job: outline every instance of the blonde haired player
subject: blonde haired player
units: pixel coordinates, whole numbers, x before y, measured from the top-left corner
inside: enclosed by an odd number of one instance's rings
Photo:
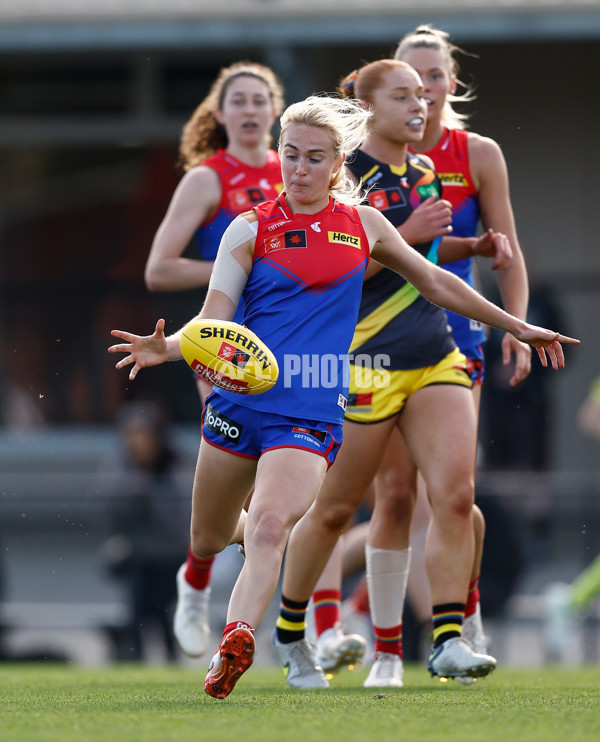
[[[330,98],[312,97],[287,109],[282,118],[279,148],[285,189],[276,201],[266,202],[234,220],[223,236],[201,317],[230,320],[242,295],[245,303],[244,323],[272,349],[282,370],[273,389],[252,397],[214,391],[207,400],[204,413],[212,407],[212,417],[237,421],[240,434],[228,439],[221,436],[222,425],[203,422],[203,438],[194,482],[191,531],[193,553],[207,559],[236,539],[240,515],[251,483],[256,485],[244,532],[246,559],[231,596],[223,639],[211,662],[205,682],[206,693],[224,699],[253,661],[254,633],[276,590],[284,550],[291,530],[315,500],[339,446],[347,389],[347,353],[356,322],[364,274],[370,256],[402,273],[430,300],[511,332],[536,346],[544,365],[549,357],[554,369],[565,364],[560,342],[578,342],[519,320],[490,303],[446,271],[437,268],[408,246],[386,219],[373,208],[353,205],[360,198],[345,171],[344,161],[366,135],[369,112],[356,103]],[[122,341],[108,349],[110,353],[125,353],[116,368],[132,367],[128,376],[132,381],[142,368],[181,358],[178,333],[165,338],[162,318],[151,336],[141,336],[115,329],[111,333]],[[329,366],[326,380],[313,373],[307,386],[301,365],[316,358],[337,358],[335,370]]]
[[[146,285],[152,291],[183,291],[207,286],[222,235],[233,219],[256,203],[275,198],[282,187],[279,155],[271,147],[271,129],[283,106],[283,88],[277,76],[268,66],[242,60],[221,69],[205,99],[201,102],[183,128],[179,151],[179,164],[184,173],[155,236],[145,268]],[[213,559],[199,560],[189,548],[188,555],[176,576],[178,596],[174,619],[174,634],[185,653],[193,657],[201,656],[207,649],[209,638],[208,610],[210,595],[210,578]],[[211,386],[197,377],[198,389],[203,402]],[[184,257],[183,253],[191,241],[197,247],[197,257]]]

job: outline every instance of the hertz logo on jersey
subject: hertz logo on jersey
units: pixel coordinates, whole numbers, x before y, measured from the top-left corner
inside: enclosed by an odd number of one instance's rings
[[[361,248],[361,242],[360,237],[344,233],[333,231],[328,231],[328,241],[331,243],[352,245],[354,247],[360,250]]]
[[[462,173],[437,173],[441,181],[443,186],[457,186],[468,187],[468,181]]]

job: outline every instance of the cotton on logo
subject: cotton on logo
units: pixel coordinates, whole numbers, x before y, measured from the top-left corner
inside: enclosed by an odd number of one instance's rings
[[[289,220],[285,220],[287,221],[280,221],[267,227],[268,231],[272,231],[278,228],[283,225],[287,224]]]

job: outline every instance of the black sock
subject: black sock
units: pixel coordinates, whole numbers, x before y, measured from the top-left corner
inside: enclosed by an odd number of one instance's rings
[[[300,640],[304,638],[306,625],[305,618],[307,606],[309,601],[293,601],[281,595],[280,614],[277,620],[276,627],[276,636],[278,641],[284,644]]]
[[[465,611],[465,603],[448,603],[433,606],[432,616],[433,624],[433,639],[434,647],[438,647],[448,639],[462,635],[462,627]]]

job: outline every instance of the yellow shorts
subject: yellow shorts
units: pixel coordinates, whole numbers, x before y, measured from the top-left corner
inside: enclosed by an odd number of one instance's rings
[[[399,413],[403,408],[408,398],[419,389],[430,385],[441,384],[450,384],[472,388],[472,382],[467,370],[467,358],[456,348],[435,365],[411,370],[390,370],[350,365],[350,390],[345,419],[360,423],[373,423],[385,420]]]

